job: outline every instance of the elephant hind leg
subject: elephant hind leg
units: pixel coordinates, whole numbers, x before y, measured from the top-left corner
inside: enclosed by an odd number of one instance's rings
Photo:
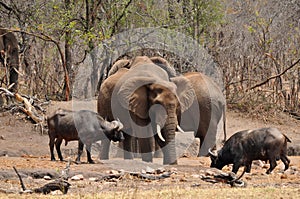
[[[124,159],[133,159],[133,145],[132,147],[133,143],[133,139],[134,139],[131,135],[125,134],[124,133],[125,140],[124,138],[123,145],[124,155]]]
[[[155,138],[155,144],[154,149],[155,147],[154,156],[156,158],[163,158],[163,154],[161,149],[157,141],[156,140]]]
[[[109,139],[103,139],[105,140],[101,140],[100,149],[99,156],[100,160],[105,160],[109,159],[109,155],[110,143],[111,143]]]

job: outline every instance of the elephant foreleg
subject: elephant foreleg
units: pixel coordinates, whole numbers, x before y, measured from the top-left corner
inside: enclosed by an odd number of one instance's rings
[[[175,139],[170,139],[168,143],[162,142],[158,136],[156,134],[155,137],[156,141],[161,148],[161,149],[163,153],[163,164],[177,164],[177,160],[175,146]]]
[[[153,139],[149,138],[139,138],[139,142],[141,154],[142,156],[142,160],[146,162],[152,162],[153,160],[153,158],[152,153],[154,144]]]
[[[162,151],[156,140],[155,141],[155,148],[154,157],[157,158],[162,158],[163,156]]]
[[[133,142],[131,141],[133,141],[133,137],[131,135],[125,134],[124,133],[125,140],[124,138],[123,145],[124,155],[124,159],[133,159],[132,146]]]

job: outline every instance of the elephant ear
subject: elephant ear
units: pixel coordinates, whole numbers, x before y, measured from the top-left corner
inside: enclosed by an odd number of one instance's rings
[[[148,114],[148,106],[147,85],[153,83],[153,78],[147,77],[133,77],[130,79],[125,81],[118,91],[118,99],[120,103],[124,108],[133,112],[138,116],[141,118],[146,119],[149,117]]]
[[[181,112],[183,112],[187,110],[193,103],[193,102],[196,98],[196,96],[193,88],[189,80],[182,76],[178,76],[170,79],[172,82],[176,84],[177,88],[176,90],[177,96],[178,97],[181,108]]]

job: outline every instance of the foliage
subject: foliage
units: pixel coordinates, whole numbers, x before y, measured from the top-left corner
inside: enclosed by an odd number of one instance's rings
[[[283,74],[270,80],[268,78],[280,74],[299,59],[299,31],[300,5],[297,1],[291,0],[278,1],[274,0],[243,1],[225,0],[163,0],[159,1],[149,0],[110,0],[106,1],[96,0],[80,0],[48,1],[44,0],[28,1],[23,0],[19,1],[4,0],[0,2],[0,26],[22,31],[17,34],[19,39],[21,55],[21,71],[20,90],[25,93],[42,97],[46,95],[52,99],[64,99],[66,90],[66,72],[69,76],[70,86],[71,88],[79,66],[96,47],[113,36],[123,31],[135,28],[148,27],[157,27],[175,30],[191,37],[207,50],[222,70],[223,74],[224,90],[230,106],[238,108],[250,113],[256,112],[258,113],[277,110],[286,110],[290,112],[299,112],[300,72],[299,63]],[[161,55],[168,59],[179,72],[195,70],[190,58],[179,58],[170,52],[152,49],[145,49],[138,51],[133,51],[124,56],[133,56],[138,54],[149,55]],[[114,60],[110,57],[103,59],[111,53],[109,51],[99,59],[91,54],[93,70],[96,70],[100,62],[109,68]],[[93,72],[89,84],[95,89],[106,76],[99,76],[99,72]],[[3,74],[4,67],[0,67],[1,82],[5,81]],[[268,81],[260,86],[254,86],[266,80]]]

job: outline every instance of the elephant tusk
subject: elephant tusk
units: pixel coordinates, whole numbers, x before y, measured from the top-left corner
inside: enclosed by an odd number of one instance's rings
[[[161,132],[161,128],[157,123],[157,133],[159,138],[164,142],[165,142],[165,140],[162,135]]]
[[[177,128],[180,133],[185,133],[183,129],[178,125],[177,124]]]

